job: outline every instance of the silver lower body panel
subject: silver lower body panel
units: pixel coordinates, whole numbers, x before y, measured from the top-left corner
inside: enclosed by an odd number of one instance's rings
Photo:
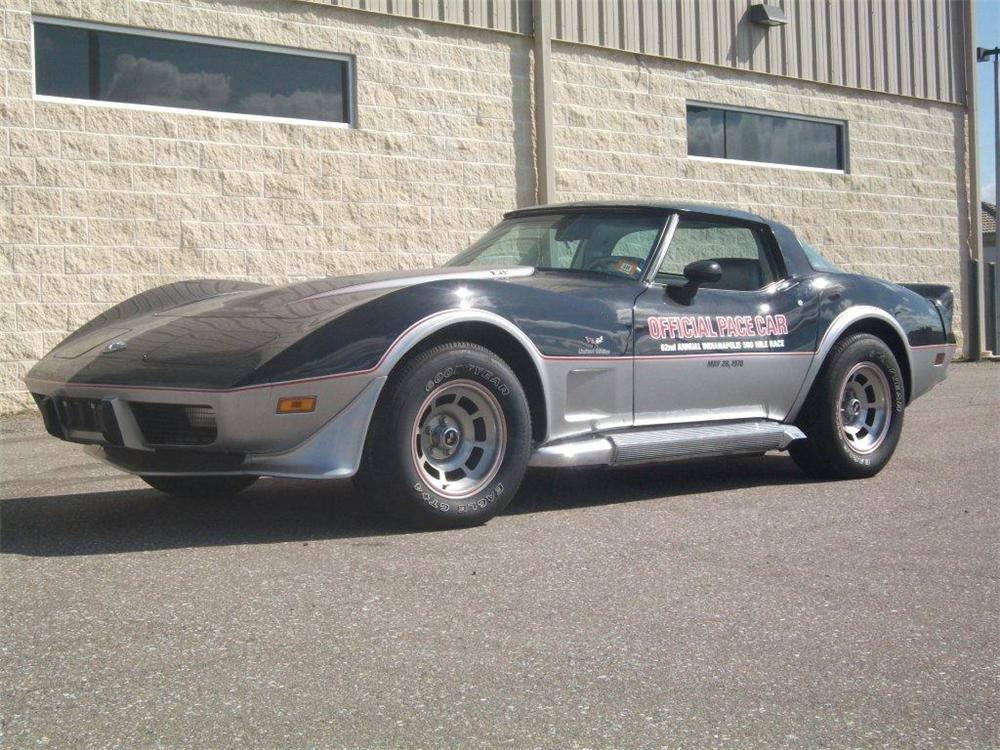
[[[129,448],[123,450],[94,444],[86,448],[89,453],[129,473],[155,475],[245,475],[313,479],[342,479],[352,477],[360,466],[368,425],[386,378],[377,376],[341,410],[302,442],[287,450],[276,452],[248,452],[236,454],[217,451],[185,451],[181,457],[174,451],[142,451]]]
[[[626,466],[684,460],[695,458],[762,453],[772,450],[784,450],[792,440],[804,438],[804,434],[795,426],[767,420],[749,420],[736,422],[653,428],[625,431],[544,445],[535,450],[530,465],[543,467],[596,466]]]
[[[947,377],[950,365],[955,353],[955,346],[951,344],[937,346],[915,347],[911,349],[910,357],[911,369],[911,390],[910,397],[911,401],[925,394]]]

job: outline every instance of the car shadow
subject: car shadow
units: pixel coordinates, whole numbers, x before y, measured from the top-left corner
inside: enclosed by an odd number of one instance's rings
[[[150,489],[13,498],[0,501],[0,553],[39,556],[96,555],[205,546],[236,545],[386,536],[414,532],[394,525],[376,512],[348,482],[318,482],[266,479],[235,498],[205,501],[179,500]],[[504,515],[529,514],[719,492],[765,485],[791,484],[809,481],[786,456],[767,457],[677,464],[628,470],[530,470],[518,495]]]

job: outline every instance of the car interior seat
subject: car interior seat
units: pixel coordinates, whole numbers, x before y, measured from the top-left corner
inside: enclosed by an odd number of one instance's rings
[[[712,288],[737,291],[747,291],[760,289],[764,284],[760,261],[752,258],[713,258],[712,261],[717,262],[723,272],[719,281],[704,285]]]

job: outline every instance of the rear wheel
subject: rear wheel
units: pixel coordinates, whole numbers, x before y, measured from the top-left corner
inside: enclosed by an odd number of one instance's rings
[[[794,461],[807,473],[834,478],[860,478],[874,476],[888,463],[896,448],[902,429],[905,404],[905,388],[900,367],[891,350],[882,340],[868,334],[854,334],[836,344],[815,383],[798,421],[808,438],[791,443],[789,450]]]
[[[398,520],[419,528],[446,528],[481,524],[504,509],[516,492],[526,470],[530,449],[530,413],[523,389],[510,367],[492,352],[476,344],[457,342],[440,345],[418,355],[387,383],[385,396],[376,410],[368,436],[360,479],[361,488]]]
[[[165,493],[179,497],[204,499],[226,497],[234,495],[254,484],[258,478],[254,476],[232,475],[184,476],[150,475],[140,475],[141,479],[153,488]]]

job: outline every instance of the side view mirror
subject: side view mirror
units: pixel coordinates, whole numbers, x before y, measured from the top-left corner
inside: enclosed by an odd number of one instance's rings
[[[718,262],[707,260],[699,260],[690,263],[684,268],[683,273],[687,280],[693,285],[716,282],[720,280],[722,276],[722,270]]]

